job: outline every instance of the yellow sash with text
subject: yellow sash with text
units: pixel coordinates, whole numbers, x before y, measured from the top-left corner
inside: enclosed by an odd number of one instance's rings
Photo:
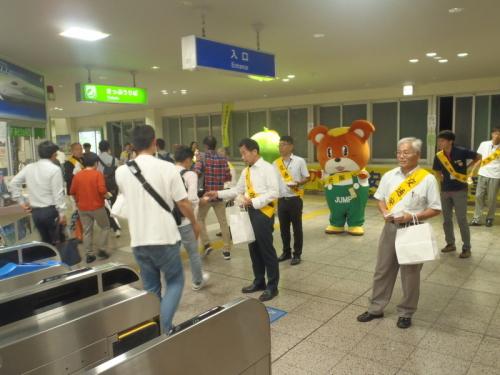
[[[250,175],[250,169],[248,166],[246,169],[246,188],[250,199],[256,198],[258,195],[255,190],[251,182]],[[259,210],[268,217],[271,218],[275,213],[276,205],[276,201],[273,201]]]
[[[357,171],[353,171],[337,173],[330,175],[324,179],[324,184],[327,185],[335,185],[353,178],[354,177],[358,175],[360,171],[359,170]]]
[[[414,188],[421,183],[424,178],[429,174],[425,169],[419,168],[407,177],[390,195],[386,203],[388,210],[391,211],[394,206],[398,203]]]
[[[294,182],[293,178],[292,177],[288,171],[285,165],[282,157],[281,157],[276,160],[279,172],[286,183]],[[299,187],[300,186],[288,186],[295,194],[301,198],[303,198],[304,194],[304,189]]]
[[[482,167],[499,158],[500,158],[500,148],[498,149],[497,149],[493,152],[487,157],[481,161],[481,167]]]
[[[470,183],[470,179],[467,175],[456,172],[451,163],[446,156],[443,151],[439,151],[436,155],[439,160],[441,163],[450,174],[451,175],[457,180],[461,182],[469,184]]]

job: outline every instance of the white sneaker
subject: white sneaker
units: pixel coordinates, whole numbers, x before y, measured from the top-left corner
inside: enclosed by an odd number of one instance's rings
[[[192,289],[195,291],[197,291],[203,288],[207,283],[210,277],[210,274],[207,272],[203,272],[202,275],[202,281],[199,283],[192,283]]]
[[[118,238],[121,236],[121,232],[122,231],[118,230],[116,231],[115,232],[115,237]]]

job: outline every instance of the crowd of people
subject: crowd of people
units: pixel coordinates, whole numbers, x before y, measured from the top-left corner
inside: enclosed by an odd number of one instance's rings
[[[251,284],[242,288],[242,293],[262,292],[258,298],[262,301],[271,300],[279,294],[279,262],[289,261],[292,266],[301,264],[303,249],[302,219],[304,187],[310,177],[305,160],[294,154],[294,138],[282,135],[279,144],[280,157],[271,164],[261,158],[258,142],[247,137],[238,144],[241,157],[246,165],[238,178],[223,149],[217,150],[217,139],[211,135],[204,138],[200,152],[197,141],[188,146],[176,145],[168,153],[165,140],[156,138],[153,127],[145,125],[133,128],[130,144],[126,144],[119,158],[114,157],[106,140],[99,142],[99,154],[91,153],[89,145],[71,144],[71,155],[63,165],[64,174],[56,164],[58,146],[49,141],[42,142],[38,149],[40,160],[23,168],[10,183],[12,194],[32,215],[43,241],[51,243],[58,226],[66,224],[67,202],[65,192],[72,197],[83,227],[83,245],[88,263],[109,257],[108,239],[111,228],[119,235],[120,225],[110,209],[119,198],[121,215],[127,217],[133,253],[141,272],[144,288],[161,298],[161,317],[165,332],[169,331],[184,288],[184,278],[180,251],[183,246],[188,253],[192,275],[192,290],[201,290],[209,280],[209,274],[204,271],[199,246],[205,258],[213,252],[213,244],[206,227],[207,212],[213,209],[219,225],[223,243],[222,256],[227,260],[231,260],[232,242],[226,212],[229,201],[247,210],[256,240],[248,245],[254,278]],[[418,304],[422,264],[399,265],[396,255],[395,240],[397,229],[442,214],[446,244],[443,253],[456,251],[452,217],[454,209],[463,242],[459,258],[470,258],[472,249],[469,226],[482,225],[481,217],[485,202],[487,206],[486,227],[493,226],[496,201],[500,179],[500,128],[493,128],[491,141],[482,142],[477,152],[454,145],[455,136],[450,130],[438,133],[438,151],[433,163],[434,175],[420,166],[422,141],[415,138],[403,138],[398,142],[396,154],[399,165],[383,175],[375,195],[384,225],[380,238],[369,309],[357,317],[360,323],[383,317],[383,312],[391,297],[397,275],[400,270],[404,297],[398,307],[398,328],[408,328]],[[474,218],[469,224],[466,214],[467,198],[471,174],[478,172]],[[274,221],[277,213],[283,246],[279,258],[273,243]],[[29,202],[21,196],[21,184],[27,184]],[[100,231],[95,250],[93,238],[94,222]],[[162,273],[167,290],[162,294]]]

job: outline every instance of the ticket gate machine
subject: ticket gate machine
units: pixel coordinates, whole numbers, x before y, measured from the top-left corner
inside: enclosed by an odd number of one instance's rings
[[[46,278],[36,285],[17,290],[10,294],[4,294],[0,299],[0,374],[70,374],[79,370],[92,367],[160,335],[159,312],[159,300],[155,295],[137,289],[132,286],[140,279],[137,273],[129,267],[112,263],[89,268],[84,268]]]
[[[14,276],[4,278],[0,280],[0,296],[5,293],[9,293],[15,290],[28,286],[33,285],[48,277],[68,271],[68,267],[60,263],[60,257],[56,248],[49,244],[37,241],[0,248],[0,267],[10,263],[20,265],[24,263],[47,262],[51,263],[37,269],[34,266],[32,271],[30,267],[26,267],[26,273],[19,272]]]
[[[211,309],[179,325],[169,337],[161,336],[132,350],[110,360],[84,373],[88,375],[158,375],[171,374],[194,375],[271,375],[271,351],[270,324],[268,314],[264,305],[255,299],[240,298],[234,302]]]

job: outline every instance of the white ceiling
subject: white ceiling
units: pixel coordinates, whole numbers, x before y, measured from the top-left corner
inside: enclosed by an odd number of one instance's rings
[[[429,82],[500,76],[500,51],[498,47],[500,32],[500,0],[208,0],[204,1],[154,0],[0,0],[0,56],[12,62],[26,66],[44,74],[47,83],[55,86],[57,99],[50,107],[63,107],[64,111],[51,114],[61,117],[136,110],[143,107],[79,103],[75,103],[74,84],[87,81],[86,66],[91,66],[93,82],[131,85],[130,70],[137,70],[137,85],[149,89],[151,108],[184,106],[238,100],[306,94],[310,93],[380,87],[397,86],[411,81],[417,85]],[[262,83],[213,71],[182,71],[180,41],[182,36],[201,33],[201,8],[206,9],[206,37],[219,41],[251,48],[256,48],[256,37],[251,24],[259,22],[264,25],[261,34],[261,48],[276,55],[278,75],[296,74],[296,78],[288,83],[277,81]],[[59,33],[69,26],[91,27],[112,35],[108,39],[93,43],[72,40],[60,37]],[[450,61],[446,64],[440,64],[424,55],[432,50]],[[161,95],[161,89],[173,90],[188,89],[188,95]],[[463,7],[463,12],[450,15],[448,8]],[[464,60],[456,57],[457,52],[470,52]],[[409,58],[420,58],[419,64],[409,64]],[[325,33],[325,38],[313,38],[313,33]],[[152,65],[160,66],[160,70],[151,70]]]

